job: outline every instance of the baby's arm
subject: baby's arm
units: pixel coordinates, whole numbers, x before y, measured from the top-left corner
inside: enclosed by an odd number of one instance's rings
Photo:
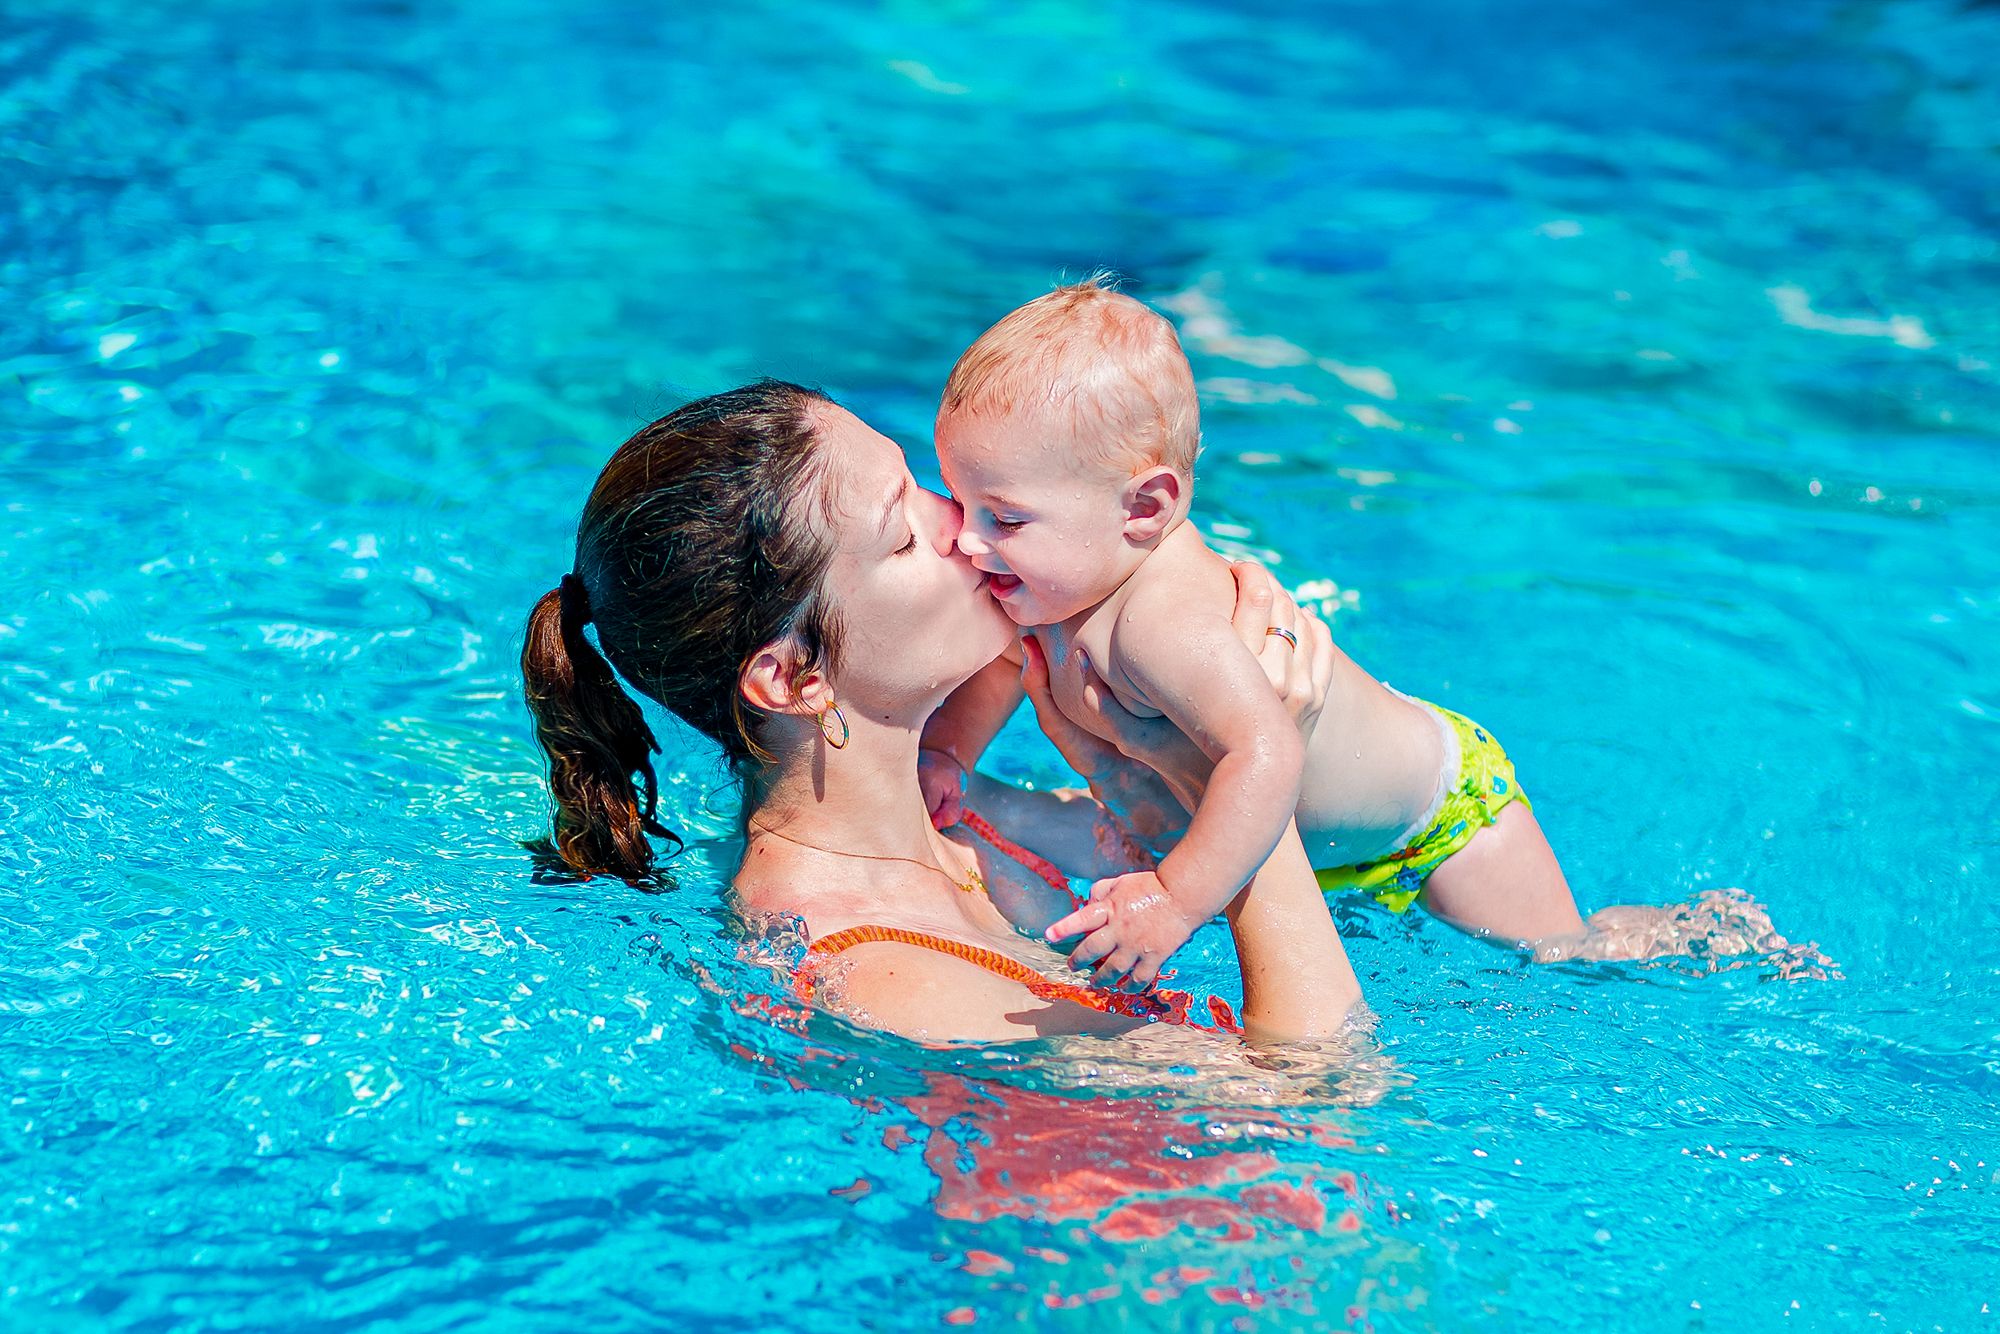
[[[1258,661],[1222,616],[1167,615],[1163,609],[1138,608],[1120,624],[1113,648],[1118,672],[1216,763],[1184,838],[1155,871],[1133,873],[1095,884],[1091,902],[1048,930],[1051,941],[1090,933],[1090,949],[1072,957],[1078,967],[1100,958],[1098,981],[1109,981],[1128,972],[1136,985],[1150,985],[1160,965],[1200,924],[1232,901],[1269,857],[1294,815],[1304,759],[1304,745],[1284,704],[1272,690]]]
[[[960,685],[925,723],[919,755],[919,781],[934,826],[943,830],[960,821],[965,779],[993,739],[1017,709],[1025,693],[1020,682],[1021,645],[1014,640],[1001,656]]]

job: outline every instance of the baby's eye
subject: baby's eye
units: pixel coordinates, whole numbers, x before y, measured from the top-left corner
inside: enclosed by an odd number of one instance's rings
[[[1025,526],[1027,519],[1007,519],[996,516],[994,520],[995,527],[1002,531],[1011,532],[1016,531]]]

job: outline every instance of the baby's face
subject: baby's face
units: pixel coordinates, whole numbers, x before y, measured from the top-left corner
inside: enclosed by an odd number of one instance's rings
[[[1056,624],[1102,601],[1128,576],[1140,557],[1125,544],[1122,487],[1125,479],[1077,447],[1066,429],[1049,426],[1038,413],[943,413],[937,422],[936,443],[944,481],[964,511],[958,548],[989,576],[988,589],[1015,623],[1025,626]]]

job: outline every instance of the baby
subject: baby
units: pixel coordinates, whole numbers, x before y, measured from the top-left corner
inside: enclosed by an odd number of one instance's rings
[[[1085,937],[1071,955],[1074,967],[1095,965],[1099,982],[1145,987],[1198,925],[1232,902],[1285,838],[1302,837],[1323,888],[1365,888],[1399,912],[1422,893],[1427,907],[1464,927],[1525,940],[1571,934],[1583,929],[1568,888],[1499,744],[1468,718],[1391,691],[1334,648],[1334,678],[1309,744],[1231,627],[1236,583],[1188,519],[1200,427],[1192,371],[1170,323],[1099,279],[1060,288],[1007,314],[959,358],[944,389],[935,432],[943,479],[964,510],[959,549],[989,575],[987,589],[1043,651],[1057,708],[1087,726],[1079,700],[1085,673],[1094,671],[1114,700],[1135,715],[1169,719],[1216,763],[1182,840],[1154,869],[1097,882],[1087,903],[1048,929],[1051,941]],[[954,821],[965,774],[1023,697],[1011,654],[955,692],[925,729],[922,777],[934,820]]]

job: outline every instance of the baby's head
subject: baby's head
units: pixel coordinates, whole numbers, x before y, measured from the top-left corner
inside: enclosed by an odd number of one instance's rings
[[[1200,432],[1193,376],[1171,323],[1136,300],[1113,291],[1101,275],[1051,292],[1011,312],[979,337],[959,359],[946,384],[936,424],[936,443],[944,479],[965,512],[959,548],[992,577],[989,588],[1018,625],[1052,624],[1093,606],[1114,591],[1187,514]]]

